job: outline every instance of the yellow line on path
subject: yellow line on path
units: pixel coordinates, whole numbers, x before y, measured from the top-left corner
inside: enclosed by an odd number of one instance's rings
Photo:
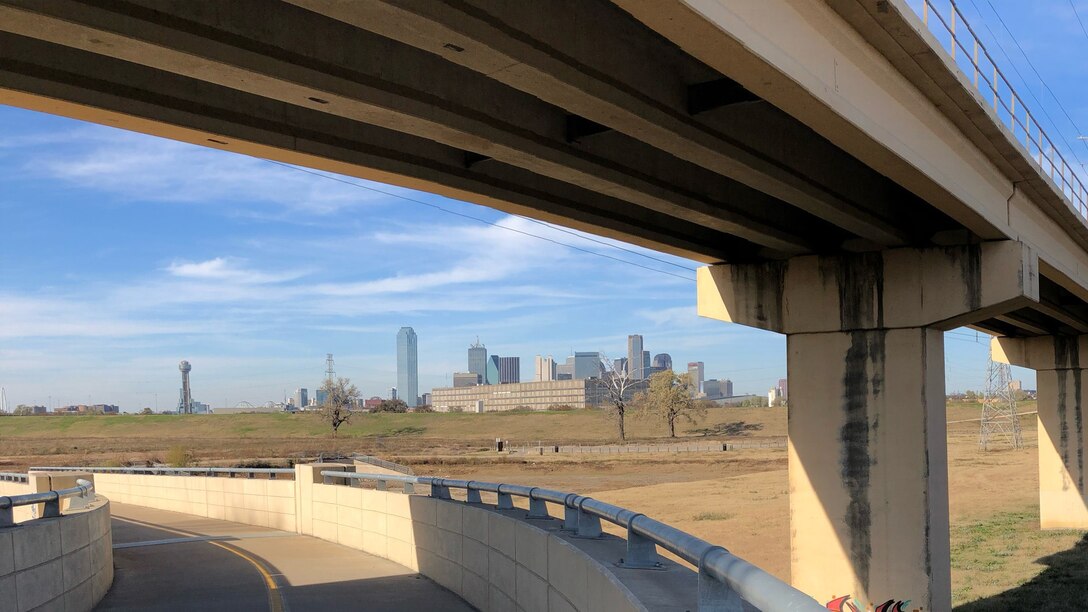
[[[247,561],[255,567],[264,580],[268,595],[268,601],[270,612],[289,612],[283,593],[272,574],[264,563],[233,546],[214,541],[206,541],[206,543],[214,545],[234,554]],[[159,525],[154,523],[116,516],[111,516],[112,519],[148,527],[185,536],[202,535],[194,532],[189,532]]]

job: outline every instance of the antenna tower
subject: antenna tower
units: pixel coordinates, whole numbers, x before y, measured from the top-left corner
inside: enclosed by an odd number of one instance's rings
[[[1016,402],[1011,384],[1011,365],[994,362],[991,354],[987,372],[988,376],[987,388],[982,400],[983,404],[979,442],[980,450],[986,451],[997,436],[1009,441],[1014,449],[1019,449],[1023,447],[1022,435],[1016,407]]]
[[[6,393],[6,389],[0,386],[0,413],[7,413],[8,411]]]
[[[328,381],[333,381],[335,377],[335,373],[334,364],[333,354],[329,353],[326,360],[326,376]]]

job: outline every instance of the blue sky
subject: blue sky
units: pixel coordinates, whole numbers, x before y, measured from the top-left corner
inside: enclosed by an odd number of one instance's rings
[[[737,392],[762,393],[785,373],[785,340],[777,335],[696,317],[693,274],[671,264],[693,269],[694,263],[624,245],[629,252],[472,204],[350,179],[377,192],[264,161],[0,106],[0,380],[10,403],[117,403],[127,410],[176,405],[180,359],[192,361],[194,398],[217,406],[279,399],[299,385],[314,389],[323,377],[325,353],[334,353],[338,375],[350,377],[366,396],[386,395],[395,382],[395,334],[402,325],[412,325],[419,336],[420,392],[449,383],[451,373],[466,369],[466,347],[479,336],[493,354],[521,357],[523,379],[531,377],[535,354],[550,354],[561,360],[573,350],[595,350],[622,357],[628,333],[643,333],[648,351],[671,353],[676,364],[704,360],[708,377],[732,378]],[[1046,129],[1071,141],[1077,158],[1088,161],[1088,149],[1075,141],[1077,124],[1088,125],[1084,82],[1088,42],[1066,1],[993,3],[1064,107],[1063,111],[1036,78],[1016,85],[1034,93],[1055,121]],[[947,336],[947,388],[983,388],[988,339],[961,329]],[[1000,61],[1004,61],[973,7],[995,34],[1003,34],[987,0],[967,0],[964,9]],[[1002,40],[1023,75],[1034,74],[1006,35]],[[489,225],[428,207],[423,202],[495,224]],[[1031,372],[1020,371],[1026,387],[1035,386]],[[649,270],[606,258],[600,254],[656,269]],[[510,229],[559,241],[548,242]]]

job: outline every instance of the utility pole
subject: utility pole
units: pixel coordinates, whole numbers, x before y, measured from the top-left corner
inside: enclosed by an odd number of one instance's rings
[[[988,367],[988,382],[983,402],[979,444],[980,450],[988,450],[995,433],[1009,441],[1015,450],[1023,447],[1022,435],[1016,407],[1016,402],[1011,384],[1011,365],[993,362],[992,351]]]

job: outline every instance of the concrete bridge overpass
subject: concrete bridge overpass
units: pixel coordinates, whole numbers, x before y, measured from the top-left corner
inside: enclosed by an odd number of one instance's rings
[[[107,2],[0,0],[0,102],[242,153],[448,195],[688,257],[710,265],[699,272],[698,308],[703,315],[787,334],[791,402],[789,433],[794,585],[822,600],[849,592],[865,605],[895,599],[938,610],[950,607],[942,330],[967,324],[1002,336],[999,355],[1039,370],[1042,525],[1086,527],[1079,337],[1088,331],[1088,232],[1083,185],[993,71],[993,78],[961,24],[954,58],[903,0],[557,0],[543,4],[471,0],[421,3],[401,0],[197,3],[126,0]]]

